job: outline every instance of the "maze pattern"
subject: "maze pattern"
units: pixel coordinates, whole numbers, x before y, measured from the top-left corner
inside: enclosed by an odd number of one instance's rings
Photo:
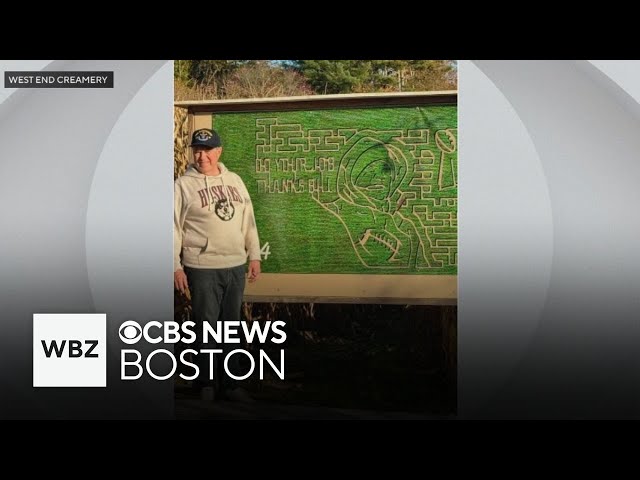
[[[262,242],[268,241],[273,252],[272,263],[264,262],[265,271],[289,272],[443,274],[457,274],[457,126],[455,122],[455,107],[451,107],[447,116],[432,115],[439,107],[420,107],[422,123],[415,120],[415,110],[404,109],[413,115],[411,123],[403,120],[404,110],[397,108],[397,121],[386,112],[385,122],[370,121],[364,121],[362,112],[349,126],[350,116],[347,111],[335,118],[297,115],[288,112],[264,114],[254,113],[242,121],[243,129],[239,134],[240,116],[227,123],[221,114],[214,119],[214,127],[222,130],[223,138],[232,137],[232,142],[226,142],[224,156],[235,143],[243,143],[245,149],[232,150],[253,160],[233,169],[243,177],[253,197]],[[402,128],[406,122],[412,128]]]

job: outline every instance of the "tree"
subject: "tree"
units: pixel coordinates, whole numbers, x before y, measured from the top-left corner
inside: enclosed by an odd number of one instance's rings
[[[457,89],[457,78],[455,66],[455,62],[439,60],[378,60],[372,62],[372,86],[375,91],[385,90],[390,91],[444,90]]]
[[[297,60],[288,63],[290,67],[302,73],[307,79],[316,92],[320,94],[331,93],[436,90],[447,90],[457,88],[455,62],[443,60],[368,60],[364,61],[344,60]]]
[[[247,62],[248,61],[228,60],[176,60],[174,63],[174,78],[181,81],[192,84],[199,84],[208,83],[213,80],[218,81],[228,74]]]
[[[266,61],[260,61],[242,66],[226,77],[223,83],[223,87],[225,98],[246,98],[277,97],[303,95],[309,95],[314,92],[300,73]]]
[[[337,60],[298,60],[293,62],[293,68],[303,74],[316,92],[320,94],[327,94],[348,93],[360,90],[367,81],[371,70],[370,61]]]
[[[207,98],[221,98],[224,94],[222,88],[225,78],[241,66],[251,62],[250,61],[236,60],[176,60],[174,63],[174,76],[175,82],[176,98],[184,99]]]
[[[454,61],[434,60],[426,61],[410,61],[415,63],[410,65],[414,72],[406,78],[405,87],[407,91],[417,91],[421,90],[425,91],[436,90],[450,90],[457,89],[457,66]]]

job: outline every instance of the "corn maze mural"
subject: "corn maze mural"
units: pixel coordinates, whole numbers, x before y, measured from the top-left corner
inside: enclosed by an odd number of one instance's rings
[[[328,273],[450,275],[457,273],[457,109],[455,105],[433,105],[429,106],[276,112],[220,113],[212,115],[212,125],[221,135],[224,147],[221,161],[243,178],[252,197],[262,245],[263,271],[270,273]]]

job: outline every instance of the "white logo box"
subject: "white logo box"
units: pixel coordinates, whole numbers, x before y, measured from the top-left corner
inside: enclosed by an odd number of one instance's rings
[[[39,313],[33,315],[33,387],[106,387],[106,314],[45,314]],[[43,339],[50,353],[48,358],[42,343]]]

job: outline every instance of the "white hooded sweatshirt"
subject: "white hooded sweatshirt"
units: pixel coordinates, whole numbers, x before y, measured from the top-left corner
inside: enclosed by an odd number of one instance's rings
[[[232,268],[246,263],[248,254],[250,260],[260,260],[259,239],[251,199],[242,179],[236,174],[228,170],[222,163],[218,163],[221,173],[216,176],[207,176],[198,172],[194,165],[190,165],[185,174],[176,180],[174,186],[174,271],[181,269],[183,265],[195,268]],[[182,252],[182,263],[179,259]]]

